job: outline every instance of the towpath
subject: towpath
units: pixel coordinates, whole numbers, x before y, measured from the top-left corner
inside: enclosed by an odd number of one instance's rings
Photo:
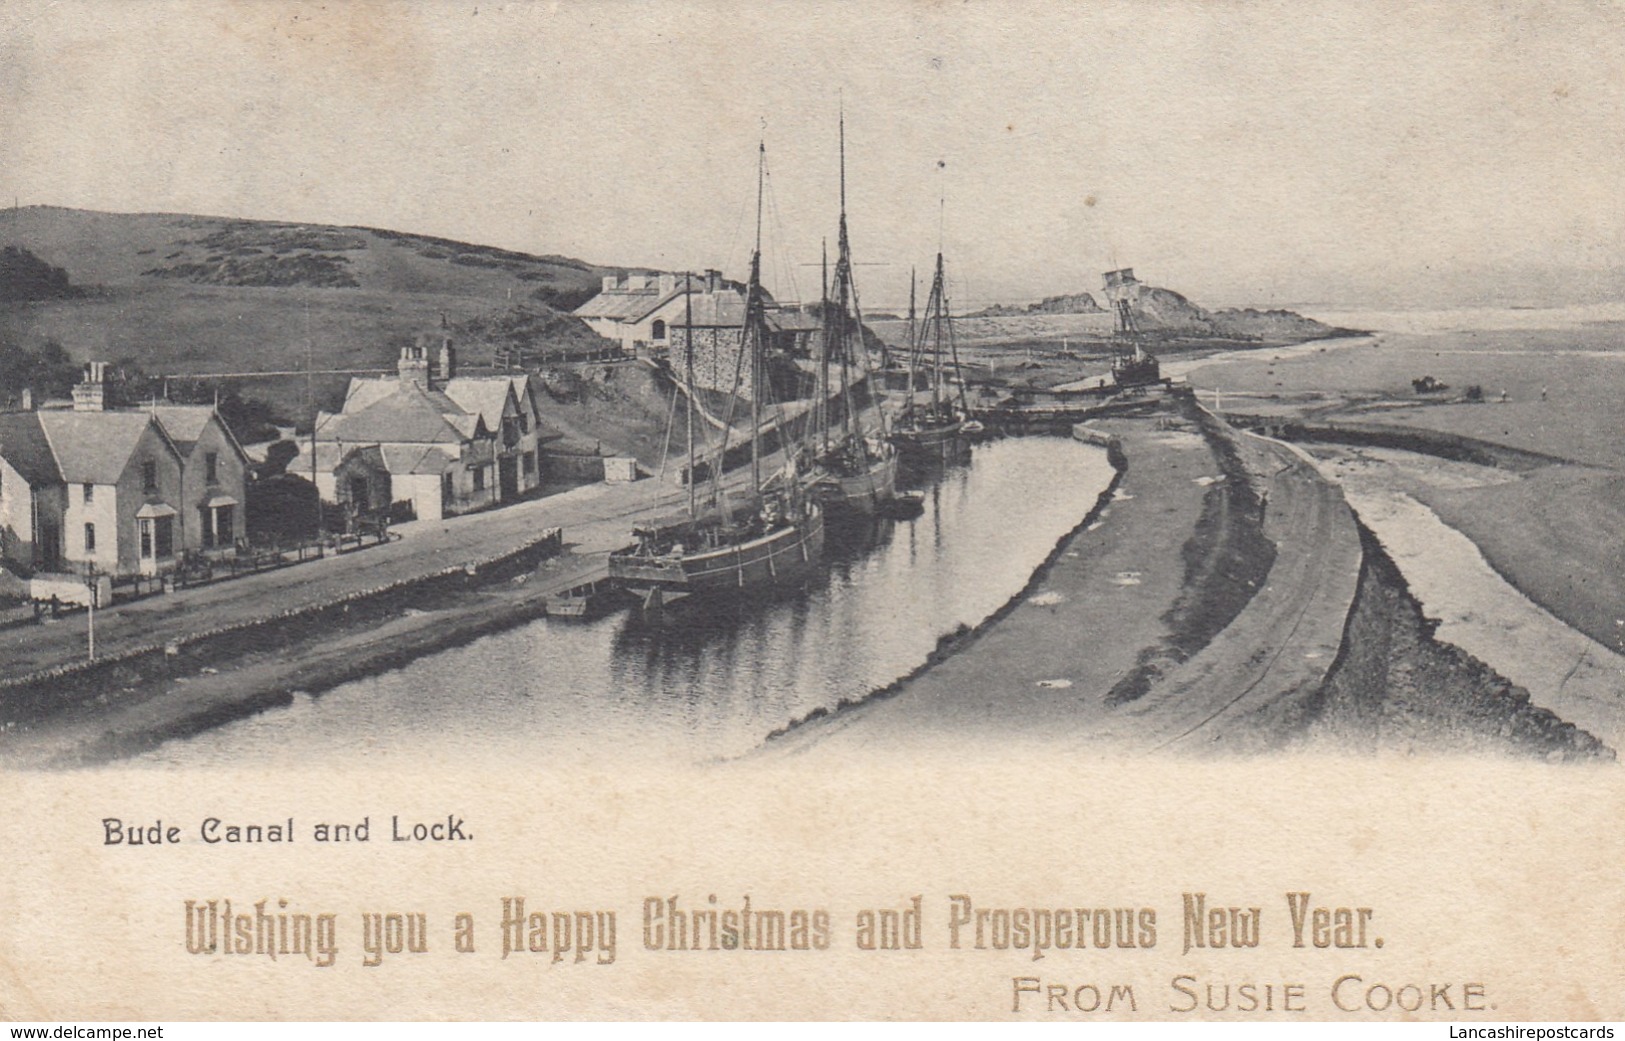
[[[1264,532],[1277,551],[1266,582],[1225,629],[1136,701],[1114,708],[1105,700],[1109,690],[1170,634],[1167,618],[1184,589],[1188,563],[1175,548],[1186,544],[1202,517],[1205,488],[1223,476],[1208,441],[1191,430],[1158,430],[1151,420],[1120,419],[1095,424],[1117,435],[1129,463],[1109,507],[1090,528],[1070,535],[1051,566],[1010,613],[988,625],[967,653],[948,656],[896,691],[798,729],[767,747],[769,755],[890,754],[900,741],[928,753],[1009,755],[1024,744],[1049,746],[1074,740],[1080,748],[1122,752],[1248,750],[1275,740],[1295,724],[1336,658],[1359,573],[1361,550],[1356,526],[1340,492],[1289,446],[1242,434],[1237,444],[1243,463],[1267,495]]]
[[[118,604],[95,612],[97,657],[104,657],[238,623],[245,623],[329,602],[361,588],[374,588],[517,550],[550,528],[559,527],[576,555],[602,552],[630,542],[630,528],[638,518],[671,511],[687,500],[685,491],[650,479],[624,485],[590,485],[472,515],[397,525],[393,542],[289,567]],[[25,624],[0,631],[0,680],[13,680],[87,657],[87,614],[78,611],[46,625]]]
[[[1182,752],[1255,752],[1277,744],[1301,723],[1310,698],[1319,690],[1336,658],[1358,582],[1362,551],[1353,515],[1336,485],[1321,478],[1310,460],[1290,446],[1244,433],[1238,443],[1244,462],[1268,490],[1264,534],[1276,545],[1276,556],[1266,582],[1237,617],[1213,641],[1114,718],[1100,736],[1143,750],[1173,749]]]
[[[966,651],[949,656],[905,684],[895,695],[876,699],[798,729],[767,746],[769,755],[832,751],[893,755],[900,742],[924,751],[996,747],[1007,752],[1012,741],[1042,743],[1096,729],[1109,714],[1103,696],[1137,663],[1140,650],[1166,637],[1169,628],[1163,619],[1181,593],[1185,567],[1177,548],[1189,538],[1201,515],[1206,487],[1221,476],[1218,462],[1203,437],[1193,429],[1159,431],[1152,420],[1124,419],[1096,424],[1119,437],[1129,462],[1110,503],[1091,526],[1065,539],[1052,563],[1008,615],[988,625]]]

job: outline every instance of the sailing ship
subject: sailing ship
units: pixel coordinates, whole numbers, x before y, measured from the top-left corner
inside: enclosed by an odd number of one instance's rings
[[[911,349],[907,399],[892,428],[893,439],[906,450],[935,448],[952,441],[963,433],[980,433],[981,424],[969,421],[947,294],[943,255],[939,248],[936,258],[935,271],[923,321],[914,337]],[[930,400],[923,402],[915,401],[920,370],[928,365]],[[952,370],[952,386],[949,385],[948,369]]]
[[[853,276],[847,220],[843,113],[840,124],[840,205],[837,254],[833,286],[825,274],[821,306],[822,340],[810,448],[812,463],[809,485],[831,511],[869,515],[881,510],[896,495],[897,451],[886,435],[884,414],[878,414],[874,430],[864,430],[863,417],[867,401],[876,393],[876,382],[862,334],[861,309]],[[839,424],[830,420],[831,399],[840,401]],[[832,393],[831,377],[839,379],[839,396]],[[838,377],[831,371],[834,363],[839,365]]]
[[[695,387],[692,319],[688,322],[683,383],[689,403],[688,472],[688,512],[634,528],[635,546],[609,555],[609,576],[640,597],[646,608],[655,608],[695,594],[749,593],[798,584],[822,564],[824,520],[820,505],[807,496],[790,460],[787,471],[762,480],[762,406],[769,384],[765,353],[767,340],[764,295],[761,283],[761,230],[763,185],[765,178],[765,146],[759,146],[756,237],[751,259],[735,380],[749,364],[751,473],[748,493],[730,502],[723,470],[740,395],[732,395],[716,459],[709,462],[710,495],[703,507],[699,501],[697,476],[701,471],[696,451],[693,416]]]

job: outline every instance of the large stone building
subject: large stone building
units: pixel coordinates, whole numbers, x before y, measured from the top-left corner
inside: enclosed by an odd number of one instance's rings
[[[642,357],[658,355],[669,349],[673,304],[680,313],[685,295],[717,291],[723,284],[719,272],[709,271],[702,277],[668,273],[648,274],[629,274],[622,278],[605,275],[600,293],[572,312],[600,335],[618,343],[627,353]]]

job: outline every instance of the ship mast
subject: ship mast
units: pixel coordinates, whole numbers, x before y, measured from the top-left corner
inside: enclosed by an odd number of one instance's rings
[[[696,463],[694,416],[694,363],[692,337],[693,323],[692,295],[693,289],[693,272],[685,272],[685,386],[687,407],[686,412],[686,439],[688,455],[688,504],[690,520],[697,517]]]
[[[750,362],[752,431],[751,436],[752,492],[759,497],[761,489],[760,426],[760,375],[761,327],[764,321],[760,281],[762,205],[765,176],[765,143],[759,143],[759,151],[755,238],[751,259],[742,327],[728,409],[717,459],[712,476],[714,497],[727,516],[726,488],[723,476],[734,419],[737,413],[739,393],[742,388],[747,352]]]
[[[937,412],[940,406],[941,394],[943,342],[942,328],[945,306],[945,287],[943,254],[938,248],[933,285],[928,303],[928,315],[932,321],[933,347],[932,411]]]
[[[759,142],[758,187],[756,209],[756,227],[750,270],[743,327],[741,333],[741,351],[745,350],[748,342],[751,353],[752,467],[752,485],[754,493],[759,495],[761,490],[760,429],[760,403],[763,390],[761,382],[761,342],[759,316],[761,305],[760,269],[763,192],[765,176],[765,142]]]
[[[904,411],[911,412],[913,408],[918,365],[918,350],[916,342],[917,333],[916,326],[916,304],[917,270],[911,265],[911,276],[908,318],[908,326],[907,341],[910,347],[906,406]]]
[[[815,429],[814,448],[821,439],[823,453],[829,451],[829,418],[830,352],[831,348],[830,319],[831,306],[827,249],[827,238],[821,242],[822,285],[820,311],[821,333],[820,358],[815,416]]]

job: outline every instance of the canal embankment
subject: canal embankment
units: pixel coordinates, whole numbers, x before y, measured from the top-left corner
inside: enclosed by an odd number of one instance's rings
[[[1612,758],[1614,752],[1594,735],[1532,702],[1527,692],[1460,648],[1440,640],[1397,567],[1308,455],[1291,445],[1238,431],[1201,410],[1186,408],[1187,421],[1114,419],[1079,428],[1080,438],[1112,449],[1119,475],[1088,523],[1068,535],[1018,598],[979,628],[947,637],[940,653],[905,680],[778,734],[768,747],[788,753],[889,749],[898,740],[928,748],[1012,747],[1020,741],[1127,753],[1248,754],[1306,745],[1332,745],[1342,751],[1467,749],[1562,760]]]
[[[559,555],[556,533],[509,552],[285,610],[275,615],[193,634],[190,638],[52,672],[31,683],[15,685],[4,692],[5,727],[0,741],[7,763],[28,766],[71,766],[135,754],[170,738],[194,733],[289,702],[295,691],[321,691],[543,614],[551,596],[604,576],[605,554]]]
[[[1170,615],[1185,586],[1185,566],[1177,551],[1195,532],[1210,488],[1224,478],[1218,460],[1194,421],[1163,416],[1109,419],[1083,428],[1081,439],[1107,449],[1117,475],[1082,522],[1065,534],[1020,592],[978,626],[945,636],[932,659],[899,681],[793,725],[767,743],[769,754],[823,754],[825,750],[876,754],[900,749],[1002,747],[1008,741],[1054,742],[1089,733],[1111,712],[1103,695],[1138,665],[1142,650],[1173,638]]]

